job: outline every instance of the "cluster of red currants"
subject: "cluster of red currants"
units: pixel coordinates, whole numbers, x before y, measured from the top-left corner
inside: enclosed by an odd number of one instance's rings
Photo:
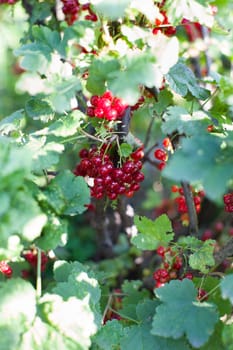
[[[138,191],[140,187],[140,182],[144,181],[144,174],[140,171],[142,168],[142,162],[140,161],[144,155],[142,146],[132,153],[131,153],[130,157],[126,158],[121,166],[115,166],[109,155],[105,153],[106,151],[104,148],[98,149],[94,147],[89,150],[87,149],[83,149],[78,153],[82,161],[75,167],[74,174],[77,176],[89,177],[88,183],[91,189],[91,196],[97,199],[101,199],[106,195],[111,200],[117,199],[118,195],[124,195],[130,198],[134,195],[134,192]]]
[[[155,26],[152,31],[152,33],[155,35],[159,33],[157,32],[161,32],[167,36],[171,36],[175,34],[176,32],[176,27],[172,26],[169,21],[167,15],[165,11],[160,11],[160,13],[163,18],[162,20],[157,18],[155,20]]]
[[[157,166],[160,171],[162,171],[164,168],[168,159],[168,154],[167,150],[171,150],[172,149],[172,145],[170,140],[167,136],[162,142],[162,144],[165,149],[161,148],[157,148],[154,152],[154,156],[159,162]]]
[[[10,278],[12,275],[13,271],[11,267],[10,267],[6,261],[0,261],[0,271],[2,274],[8,278]]]
[[[191,272],[182,272],[183,260],[177,252],[173,251],[171,247],[166,248],[162,246],[157,248],[157,253],[162,259],[162,268],[157,269],[153,274],[153,277],[156,282],[155,284],[155,288],[159,288],[171,280],[178,279],[182,280],[185,278],[192,280],[194,276]],[[208,296],[206,291],[201,288],[197,288],[197,300],[202,301],[207,300]]]
[[[37,250],[35,249],[30,249],[32,250],[25,251],[22,255],[24,258],[30,265],[33,269],[36,269],[37,265],[38,257]],[[43,271],[46,269],[46,265],[48,261],[48,258],[46,254],[42,250],[41,255],[41,271]]]
[[[162,268],[157,269],[153,274],[153,277],[156,282],[155,287],[156,288],[158,288],[162,286],[169,281],[173,279],[177,279],[180,271],[183,265],[183,261],[179,254],[178,254],[169,247],[167,248],[161,246],[157,248],[157,253],[162,259]],[[192,279],[193,277],[191,273],[186,273],[183,278],[187,278]]]
[[[224,208],[226,212],[233,212],[233,193],[228,193],[224,195],[223,197],[224,205],[225,203],[225,208]]]
[[[86,11],[88,12],[85,16],[84,18],[87,20],[93,21],[94,22],[98,20],[98,19],[97,15],[93,12],[90,6],[90,3],[88,3],[81,5],[78,0],[62,0],[63,4],[62,10],[65,16],[65,19],[68,24],[68,25],[72,25],[78,18],[82,11]]]
[[[109,121],[113,121],[121,119],[127,106],[118,98],[113,96],[111,92],[110,91],[106,91],[102,96],[99,96],[95,95],[91,97],[90,102],[91,105],[87,107],[87,115],[91,117],[96,117],[101,119],[105,119]]]
[[[0,4],[6,4],[13,5],[18,1],[16,0],[0,0]]]
[[[171,188],[172,193],[176,193],[180,194],[174,199],[177,204],[179,213],[183,214],[188,212],[188,210],[186,202],[184,195],[183,188],[175,185],[174,184]],[[193,199],[195,207],[197,213],[199,213],[201,209],[201,202],[205,194],[204,195],[204,191],[195,191],[191,186],[191,190],[193,195]]]

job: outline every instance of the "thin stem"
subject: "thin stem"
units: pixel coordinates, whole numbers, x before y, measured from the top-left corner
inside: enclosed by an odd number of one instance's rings
[[[146,148],[149,142],[152,130],[153,125],[155,120],[155,116],[152,116],[150,123],[148,127],[144,143],[144,148]]]
[[[104,324],[104,321],[107,313],[109,309],[112,302],[113,296],[112,294],[111,294],[108,299],[108,301],[104,310],[103,316],[102,319],[102,324]]]
[[[82,129],[79,129],[79,130],[81,133],[89,138],[94,140],[97,141],[104,143],[107,143],[107,141],[94,136],[86,132]]]
[[[36,295],[38,299],[41,297],[42,291],[42,287],[41,270],[41,249],[37,247],[37,270],[36,287]]]
[[[189,183],[182,181],[181,183],[184,193],[184,195],[188,211],[189,219],[189,230],[191,235],[197,236],[198,234],[198,222],[197,215],[193,199],[192,191],[191,191]]]
[[[138,321],[134,319],[119,312],[110,307],[109,306],[109,310],[110,310],[116,314],[123,318],[131,321],[139,325],[141,322]]]

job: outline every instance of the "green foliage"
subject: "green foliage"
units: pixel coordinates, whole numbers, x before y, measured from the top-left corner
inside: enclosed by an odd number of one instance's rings
[[[233,119],[231,69],[233,57],[232,34],[225,35],[231,24],[232,4],[228,1],[182,0],[150,1],[143,2],[139,0],[91,0],[87,9],[86,0],[80,0],[80,4],[72,14],[64,13],[64,5],[54,6],[54,1],[18,1],[14,5],[0,4],[0,32],[2,33],[2,51],[0,57],[2,98],[0,122],[0,350],[232,350],[232,270],[222,278],[224,266],[215,266],[219,250],[232,232],[228,214],[222,215],[224,205],[222,196],[233,189],[232,148],[233,148],[232,117]],[[106,197],[92,199],[96,168],[102,165],[110,157],[115,167],[122,166],[133,150],[143,145],[144,157],[134,154],[135,169],[143,167],[144,180],[133,197],[138,171],[127,173],[129,192],[113,201]],[[182,188],[173,196],[168,189],[174,182],[185,181],[191,185],[195,199],[201,201],[199,234],[212,225],[205,212],[209,205],[217,206],[216,213],[211,213],[214,228],[219,216],[227,223],[221,233],[213,228],[215,240],[205,241],[189,235],[194,215],[188,207],[188,213],[180,213],[175,197],[183,195]],[[90,118],[87,107],[117,110],[116,101],[106,99],[94,105],[90,99],[109,90],[128,105],[127,112],[115,120]],[[83,161],[85,150],[94,147],[105,151],[101,165],[98,156],[90,167],[89,158]],[[164,170],[158,172],[159,160],[153,156],[155,149],[166,151],[168,159]],[[77,173],[82,174],[83,167],[88,169],[88,176],[76,176],[72,173],[78,158]],[[154,271],[159,268],[167,277],[155,282]],[[103,174],[97,194],[109,187]],[[184,277],[187,272],[194,272],[193,282]],[[175,267],[176,258],[182,258],[182,268]],[[219,13],[214,15],[210,5],[217,4]],[[208,200],[202,199],[199,189],[203,188]],[[202,288],[208,295],[197,299]],[[169,136],[171,145],[163,142]],[[113,189],[107,191],[114,197]],[[183,18],[193,23],[184,23]]]
[[[151,220],[145,217],[141,217],[135,216],[135,223],[139,232],[138,234],[131,238],[131,242],[135,245],[140,249],[147,250],[152,250],[156,249],[160,245],[167,246],[169,242],[173,239],[174,235],[170,220],[167,215],[163,214],[154,221]]]
[[[77,177],[67,170],[65,170],[57,175],[50,183],[48,187],[43,191],[44,197],[44,201],[46,201],[53,210],[59,215],[70,215],[81,214],[86,210],[85,205],[89,203],[89,190],[87,185],[85,181],[82,177]]]
[[[163,175],[176,181],[180,181],[201,182],[205,188],[206,194],[210,199],[215,200],[219,199],[225,192],[232,177],[232,169],[231,165],[232,159],[231,155],[232,139],[232,132],[226,138],[211,134],[201,131],[198,135],[194,134],[192,138],[183,138],[181,142],[181,148],[177,150],[177,151],[168,163]],[[193,161],[193,157],[195,157],[195,164]],[[224,158],[224,163],[220,160]],[[221,177],[221,182],[217,181],[220,179]],[[215,186],[217,182],[219,186]]]
[[[181,96],[185,96],[189,93],[194,97],[198,99],[203,100],[207,99],[209,96],[209,91],[199,86],[199,85],[191,69],[187,67],[187,66],[180,62],[179,62],[173,66],[169,71],[169,72],[166,76],[166,78],[172,90],[181,95]]]
[[[167,285],[156,290],[156,295],[162,303],[156,309],[156,313],[153,319],[153,323],[152,334],[162,336],[167,338],[171,337],[177,339],[184,335],[185,335],[193,347],[198,348],[206,342],[211,334],[214,330],[214,327],[218,319],[218,314],[214,305],[197,301],[197,291],[191,281],[185,278],[183,281],[172,281]]]
[[[232,291],[233,279],[233,275],[232,274],[225,276],[225,277],[221,282],[221,289],[222,295],[224,299],[228,298],[230,301],[232,305],[233,303],[233,295]]]
[[[214,245],[215,241],[211,240],[206,240],[199,249],[189,256],[189,262],[190,266],[194,269],[199,270],[204,273],[207,273],[211,267],[215,266],[215,261],[213,255],[214,249]]]

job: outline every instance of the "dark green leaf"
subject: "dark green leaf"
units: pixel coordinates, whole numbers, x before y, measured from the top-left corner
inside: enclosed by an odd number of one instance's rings
[[[228,298],[230,301],[232,305],[233,303],[233,274],[229,274],[231,275],[226,275],[223,280],[222,280],[220,285],[223,298],[226,299]]]
[[[155,290],[157,296],[160,300],[163,303],[157,307],[155,317],[154,315],[152,333],[159,336],[177,339],[185,335],[186,335],[189,341],[193,347],[198,348],[206,343],[213,332],[215,325],[218,320],[218,314],[214,305],[204,302],[197,301],[197,292],[192,281],[185,279],[181,281],[172,281],[162,287]]]
[[[85,205],[89,203],[90,199],[89,189],[83,177],[77,177],[72,173],[68,170],[59,173],[51,182],[44,192],[45,199],[57,214],[70,215],[74,215],[83,213],[86,209]]]
[[[115,349],[119,347],[120,339],[122,338],[123,334],[123,328],[120,322],[116,320],[111,320],[113,321],[108,321],[98,332],[93,338],[93,342],[97,344],[101,350],[110,350]]]
[[[189,350],[189,347],[183,339],[178,340],[168,339],[152,335],[150,331],[151,331],[151,325],[144,324],[130,327],[124,329],[124,335],[121,339],[120,343],[122,349],[127,350]]]
[[[214,247],[215,241],[211,240],[206,240],[202,245],[202,246],[189,256],[189,263],[191,267],[193,269],[201,271],[203,273],[207,273],[209,270],[211,266],[212,268],[215,264],[215,262],[213,254],[215,246]]]
[[[199,86],[199,85],[196,79],[192,70],[182,63],[179,62],[173,66],[169,71],[169,72],[166,76],[166,80],[167,80],[172,90],[174,90],[174,91],[182,96],[186,96],[189,92],[195,97],[200,100],[204,100],[208,98],[210,94],[209,91]]]
[[[54,115],[54,111],[50,104],[47,100],[40,98],[32,97],[34,98],[32,98],[26,102],[25,106],[25,110],[28,116],[36,120],[37,119],[43,119],[47,120],[52,119]]]

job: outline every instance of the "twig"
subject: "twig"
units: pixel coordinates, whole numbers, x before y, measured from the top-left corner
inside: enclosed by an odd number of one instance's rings
[[[214,252],[214,257],[216,265],[220,265],[226,258],[231,257],[233,256],[233,236],[220,250],[215,253]]]
[[[149,142],[152,130],[153,125],[155,120],[155,115],[152,116],[152,117],[149,125],[147,131],[144,143],[144,148],[146,148]]]
[[[198,234],[198,222],[197,215],[193,199],[192,191],[191,191],[189,183],[182,181],[181,183],[184,193],[184,195],[188,211],[189,219],[189,231],[191,235],[197,236]]]

